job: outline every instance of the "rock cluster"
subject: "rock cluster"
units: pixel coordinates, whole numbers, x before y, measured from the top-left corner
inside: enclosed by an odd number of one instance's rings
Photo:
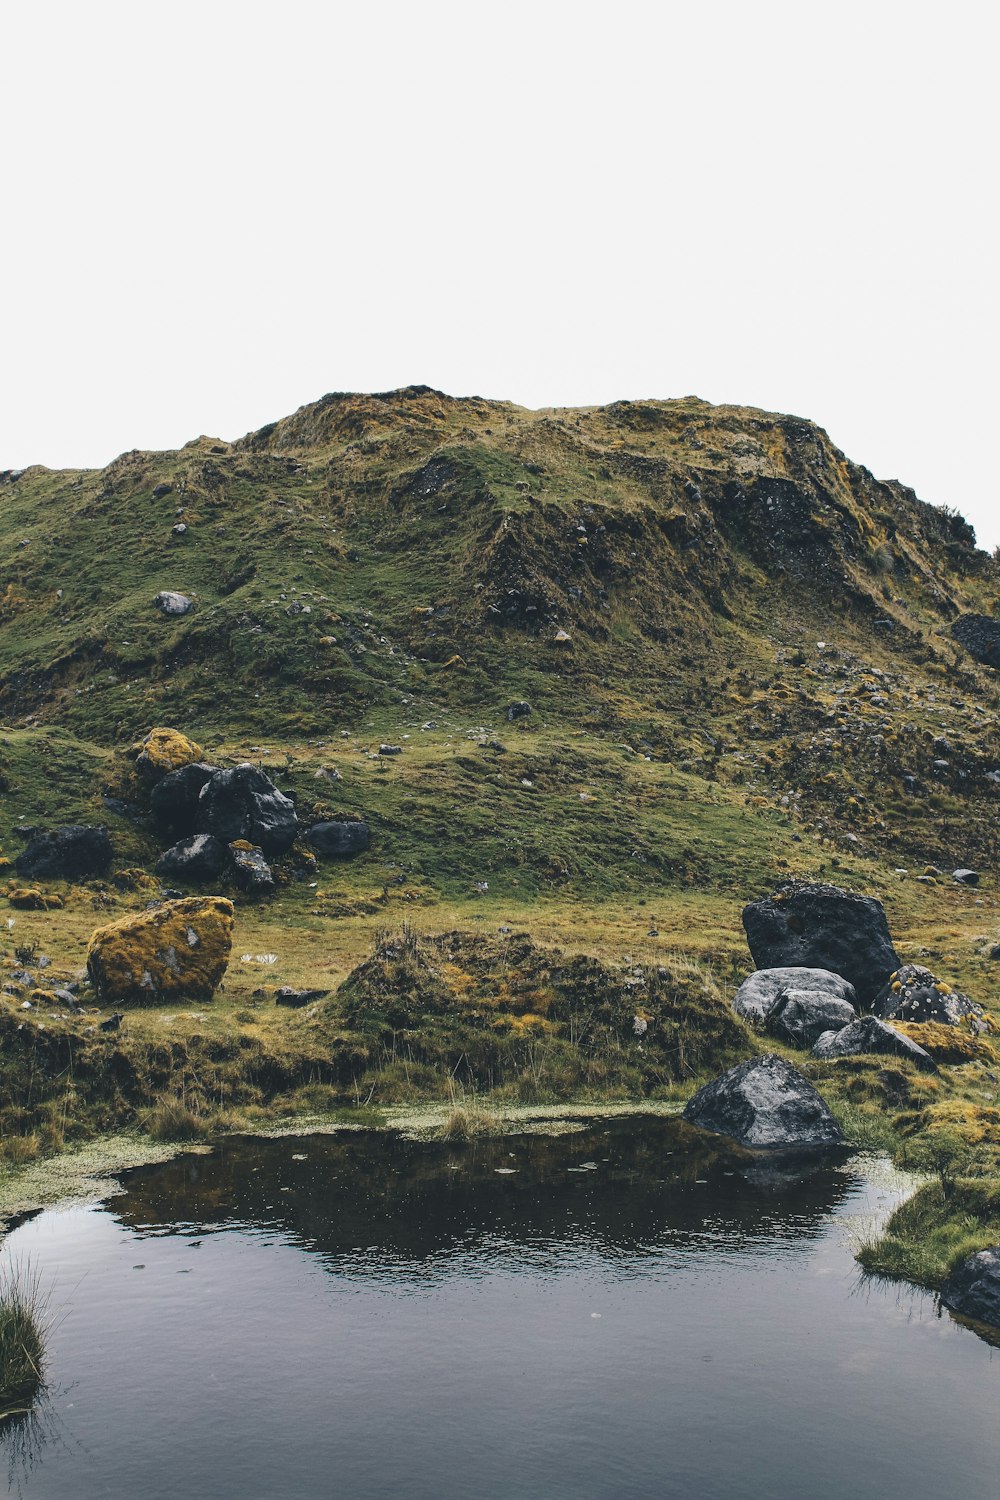
[[[978,1035],[990,1025],[981,1007],[920,965],[897,963],[881,902],[828,885],[786,885],[767,900],[750,903],[743,914],[751,952],[757,962],[780,958],[786,963],[760,968],[745,980],[734,998],[734,1008],[753,1024],[793,1046],[811,1047],[813,1056],[824,1060],[863,1054],[889,1055],[906,1058],[928,1072],[937,1069],[929,1050],[899,1029],[899,1025],[962,1026]],[[858,1017],[859,999],[874,1013]],[[801,966],[787,963],[790,953],[801,957]],[[841,968],[833,972],[824,965],[837,961]]]

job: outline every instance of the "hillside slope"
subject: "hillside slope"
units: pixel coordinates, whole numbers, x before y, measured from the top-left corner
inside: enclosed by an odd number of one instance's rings
[[[179,724],[200,739],[234,742],[264,738],[297,754],[344,731],[377,740],[419,733],[424,757],[441,735],[507,732],[506,705],[527,699],[535,710],[517,738],[529,754],[519,777],[471,766],[458,798],[474,823],[486,798],[517,825],[520,783],[547,775],[560,785],[605,781],[622,745],[687,779],[685,800],[759,815],[762,805],[845,851],[986,864],[997,852],[998,673],[973,661],[949,633],[957,616],[997,611],[1000,565],[977,548],[968,524],[849,462],[811,422],[697,400],[621,402],[602,409],[537,411],[414,387],[381,395],[331,395],[230,445],[201,438],[175,453],[125,453],[101,472],[28,471],[0,476],[0,710],[8,726],[74,740],[96,748],[125,744],[155,722]],[[192,597],[190,614],[167,617],[152,602],[162,589]],[[441,816],[453,818],[454,764],[440,791]],[[33,806],[23,772],[21,819],[55,812]],[[631,822],[641,822],[640,796],[618,789]],[[415,841],[400,812],[395,833],[403,851]],[[611,859],[627,871],[636,834]],[[564,764],[567,732],[586,737]],[[497,847],[480,863],[495,870],[505,858]]]

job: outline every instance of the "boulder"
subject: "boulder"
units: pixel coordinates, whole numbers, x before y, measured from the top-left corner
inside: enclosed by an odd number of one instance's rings
[[[856,1004],[856,994],[853,986],[839,975],[824,969],[788,966],[756,970],[742,983],[733,1000],[735,1011],[752,1024],[761,1022],[765,1014],[780,995],[788,990],[809,991],[834,999],[846,1001],[854,1008]]]
[[[112,847],[107,829],[101,826],[68,825],[54,830],[35,834],[13,862],[18,874],[29,879],[84,879],[106,874],[112,858]]]
[[[958,868],[953,873],[953,880],[957,883],[972,887],[978,886],[980,877],[978,872],[968,868]]]
[[[244,841],[237,841],[231,844],[228,851],[231,864],[232,879],[238,888],[248,894],[255,895],[267,894],[275,889],[274,877],[261,849],[248,844]]]
[[[529,716],[532,711],[531,704],[524,700],[511,702],[506,709],[506,716],[509,722],[513,722],[518,719]]]
[[[891,1018],[914,1024],[932,1022],[954,1026],[967,1023],[978,1029],[986,1029],[988,1024],[981,1007],[969,997],[936,977],[929,969],[917,964],[904,964],[891,974],[888,981],[875,997],[872,1004],[873,1013],[881,1019]]]
[[[202,789],[199,798],[197,824],[199,831],[211,833],[229,845],[238,840],[259,845],[266,854],[277,855],[286,852],[294,842],[298,829],[298,821],[294,806],[290,799],[278,790],[263,770],[248,762],[229,769],[217,771]]]
[[[900,966],[892,945],[882,903],[831,885],[792,882],[778,888],[771,897],[747,904],[742,915],[750,950],[757,967],[800,966],[827,969],[852,983],[863,1006],[869,1004],[890,973]]]
[[[961,1315],[1000,1328],[1000,1246],[994,1246],[975,1253],[962,1262],[946,1281],[940,1293],[941,1303]]]
[[[700,1128],[727,1136],[750,1149],[817,1149],[843,1145],[843,1136],[823,1098],[798,1070],[774,1053],[743,1062],[700,1088],[684,1108],[684,1118]]]
[[[326,997],[330,991],[319,989],[297,989],[284,985],[276,990],[274,998],[277,1005],[292,1008],[300,1008]]]
[[[227,847],[212,835],[195,834],[173,845],[162,854],[155,867],[156,873],[168,879],[196,883],[217,880],[225,868],[227,861]]]
[[[184,616],[193,610],[195,601],[191,596],[175,591],[162,591],[154,597],[153,605],[167,616]]]
[[[224,975],[231,950],[234,905],[228,900],[214,896],[185,898],[169,901],[137,914],[129,915],[93,932],[87,956],[87,970],[100,1004],[166,1004],[208,1001]]]
[[[197,744],[175,729],[164,727],[155,727],[141,740],[131,747],[130,755],[134,758],[137,771],[148,782],[156,782],[180,768],[202,760],[202,750]]]
[[[849,1001],[812,990],[789,989],[780,993],[767,1011],[764,1020],[764,1028],[767,1033],[791,1045],[806,1048],[811,1047],[821,1035],[830,1030],[838,1030],[849,1025],[856,1017],[855,1009]]]
[[[370,829],[366,822],[359,820],[330,820],[313,825],[308,831],[307,840],[319,855],[330,857],[346,856],[366,851],[370,843]]]
[[[159,826],[177,835],[191,834],[195,829],[201,791],[218,769],[201,761],[197,761],[170,772],[154,785],[150,794],[150,807],[154,818]]]
[[[951,624],[951,635],[976,661],[1000,671],[1000,621],[991,617],[978,614],[967,614],[961,616]]]
[[[857,1019],[839,1030],[830,1030],[819,1037],[812,1049],[812,1056],[825,1060],[864,1054],[887,1055],[908,1059],[925,1071],[937,1071],[936,1065],[927,1051],[902,1033],[869,1015]]]

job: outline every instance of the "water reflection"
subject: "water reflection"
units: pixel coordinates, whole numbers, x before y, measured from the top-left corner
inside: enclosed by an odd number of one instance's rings
[[[523,1135],[454,1146],[366,1132],[301,1139],[224,1141],[211,1157],[189,1157],[128,1175],[128,1195],[109,1206],[121,1223],[142,1234],[203,1233],[233,1225],[281,1232],[300,1245],[324,1255],[337,1270],[396,1275],[405,1265],[428,1274],[451,1259],[502,1243],[506,1252],[555,1253],[567,1239],[614,1260],[656,1255],[666,1247],[738,1251],[759,1240],[789,1244],[815,1236],[849,1189],[850,1177],[830,1159],[791,1163],[757,1160],[673,1119],[604,1122],[564,1136]]]

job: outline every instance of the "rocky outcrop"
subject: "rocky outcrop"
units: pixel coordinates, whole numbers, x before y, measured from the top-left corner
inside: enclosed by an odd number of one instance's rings
[[[315,824],[308,831],[307,840],[318,855],[326,857],[343,857],[366,851],[370,843],[370,831],[367,823],[360,820],[331,820]]]
[[[59,879],[72,880],[92,878],[105,874],[110,866],[113,851],[108,831],[102,826],[68,825],[51,831],[36,833],[13,863],[18,874],[29,879]]]
[[[1000,1328],[1000,1244],[980,1251],[968,1257],[950,1276],[941,1290],[940,1297],[943,1304],[961,1315]]]
[[[866,1016],[857,1019],[840,1030],[830,1030],[818,1038],[812,1049],[812,1056],[825,1060],[865,1054],[888,1055],[907,1059],[925,1071],[937,1071],[936,1065],[928,1052],[910,1038],[879,1020],[874,1016]]]
[[[764,1030],[770,1035],[793,1046],[809,1048],[827,1031],[840,1029],[851,1024],[856,1015],[853,1005],[847,1000],[813,990],[788,989],[780,993],[764,1016]]]
[[[136,769],[147,782],[155,782],[184,766],[201,761],[203,751],[197,744],[175,729],[164,727],[155,727],[132,748]]]
[[[178,836],[194,833],[197,821],[200,793],[218,769],[199,760],[167,773],[153,787],[150,794],[150,809],[157,824],[163,829]]]
[[[911,1024],[935,1023],[953,1026],[968,1024],[975,1030],[987,1030],[988,1023],[981,1007],[968,996],[942,981],[927,968],[916,964],[904,964],[895,971],[873,1001],[872,1009],[874,1014],[884,1020],[891,1018]]]
[[[760,1023],[769,1009],[782,994],[790,990],[807,991],[832,999],[845,1001],[854,1009],[856,1005],[856,994],[853,986],[838,974],[822,969],[791,966],[757,969],[742,983],[733,1000],[734,1009],[750,1023]]]
[[[101,1005],[139,1004],[144,1005],[209,1001],[225,972],[232,947],[233,903],[215,896],[187,898],[165,902],[152,909],[125,917],[95,931],[88,946],[87,969]]]
[[[700,1128],[727,1136],[750,1149],[811,1150],[843,1145],[843,1136],[824,1100],[803,1075],[790,1064],[773,1053],[739,1064],[698,1090],[685,1107],[684,1118]]]
[[[951,633],[955,640],[977,661],[1000,672],[1000,620],[979,614],[964,614],[951,624]]]
[[[212,835],[197,834],[178,842],[162,854],[155,867],[156,873],[166,879],[194,883],[199,883],[217,880],[225,869],[227,861],[227,847]]]
[[[298,831],[298,821],[293,802],[278,790],[263,770],[248,762],[229,769],[217,771],[200,792],[197,817],[199,831],[211,833],[227,844],[243,841],[258,845],[267,855],[280,855],[290,849]]]
[[[899,968],[899,960],[893,948],[882,904],[876,900],[827,884],[791,883],[778,888],[771,897],[748,904],[742,915],[751,954],[758,967],[799,966],[827,969],[851,982],[862,1005],[870,1004],[890,973]]]

